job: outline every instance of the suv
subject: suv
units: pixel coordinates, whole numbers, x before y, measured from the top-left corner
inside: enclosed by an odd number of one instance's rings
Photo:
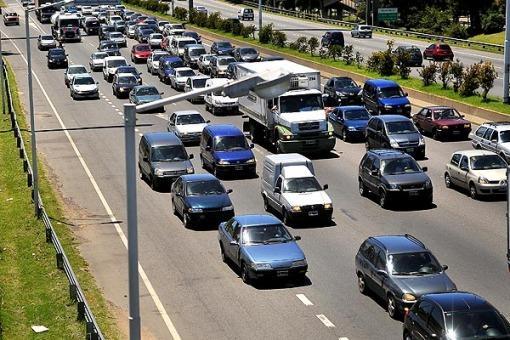
[[[483,298],[475,294],[467,292],[452,292],[448,293],[428,294],[423,296],[413,305],[404,321],[403,330],[403,339],[481,339],[510,339],[510,323],[496,308]]]
[[[367,149],[377,149],[381,148],[390,149],[394,149],[406,152],[413,155],[418,159],[423,159],[425,156],[425,141],[423,137],[416,128],[410,119],[397,115],[388,115],[384,116],[375,116],[370,119],[366,128],[365,143]]]
[[[242,8],[238,10],[237,15],[237,16],[239,20],[248,20],[253,21],[254,19],[254,14],[253,9],[249,8]]]
[[[366,81],[363,88],[362,97],[364,104],[371,113],[376,115],[387,114],[396,114],[403,115],[410,118],[411,112],[411,105],[407,95],[397,83],[391,80],[381,79],[371,79]]]
[[[423,62],[422,54],[420,49],[417,47],[413,45],[404,45],[396,48],[392,53],[395,57],[399,55],[400,54],[407,54],[409,55],[409,59],[405,64],[405,66],[412,67],[421,67]]]
[[[360,86],[352,79],[348,77],[331,77],[324,86],[323,92],[328,95],[331,99],[335,100],[338,104],[343,105],[356,104],[360,104],[362,100],[362,90]]]
[[[207,53],[203,45],[201,44],[187,44],[189,45],[185,45],[184,49],[183,58],[184,63],[189,67],[193,68],[197,68],[197,63],[201,55],[202,55]]]
[[[427,169],[426,167],[421,168],[414,158],[400,151],[392,150],[380,149],[376,150],[368,151],[362,159],[359,166],[358,180],[359,184],[359,192],[361,196],[367,196],[370,191],[378,197],[380,206],[385,209],[390,207],[394,201],[413,201],[421,203],[425,207],[431,207],[433,200],[433,190],[432,183],[429,177],[426,173]]]
[[[441,44],[437,43],[438,44],[433,44],[429,46],[424,50],[423,55],[423,59],[431,59],[435,61],[442,60],[452,60],[453,62],[454,56],[454,55],[449,45],[445,44]]]
[[[508,162],[510,159],[510,122],[488,122],[483,124],[473,133],[468,136],[472,139],[472,144],[475,149],[483,149],[495,152]]]
[[[351,31],[351,37],[362,38],[360,37],[367,38],[372,38],[372,27],[368,25],[356,25]]]
[[[344,45],[344,40],[343,33],[340,31],[327,31],[322,37],[321,42],[321,46],[326,48],[333,45],[338,45],[343,47]]]
[[[386,235],[370,237],[363,242],[355,257],[355,267],[359,291],[363,294],[371,292],[386,301],[388,314],[393,318],[399,318],[402,312],[406,313],[422,295],[429,293],[451,292],[456,290],[456,285],[444,271],[449,267],[440,264],[434,255],[421,241],[409,234],[402,235]]]

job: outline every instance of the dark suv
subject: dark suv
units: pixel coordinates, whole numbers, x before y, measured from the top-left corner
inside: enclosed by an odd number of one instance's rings
[[[440,264],[430,250],[420,241],[409,234],[404,235],[387,235],[370,237],[363,242],[358,251],[355,258],[355,265],[359,291],[363,294],[370,292],[387,302],[387,311],[391,318],[399,318],[402,313],[406,313],[421,296],[428,293],[456,291],[456,286],[445,272],[448,267]]]
[[[413,305],[405,319],[403,327],[403,339],[510,339],[510,324],[499,311],[483,298],[475,294],[467,292],[453,292],[449,293],[428,294],[423,296]]]
[[[342,32],[340,31],[328,31],[322,36],[321,43],[322,46],[327,48],[333,45],[338,45],[343,47],[344,45],[344,37]]]
[[[382,149],[376,150],[368,151],[360,162],[358,179],[359,183],[359,191],[362,196],[367,196],[370,191],[379,198],[379,203],[381,207],[388,208],[397,201],[411,201],[418,202],[427,207],[432,205],[433,197],[433,189],[431,180],[426,173],[427,169],[426,167],[421,168],[417,162],[411,156],[400,151],[392,150]]]
[[[373,116],[369,121],[366,130],[365,143],[367,149],[379,149],[379,148],[400,150],[412,155],[417,159],[425,159],[425,141],[423,137],[410,119],[399,115],[386,115],[384,116]]]

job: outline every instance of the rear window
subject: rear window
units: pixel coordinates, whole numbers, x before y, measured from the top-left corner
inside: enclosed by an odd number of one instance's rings
[[[253,10],[251,9],[244,9],[244,12],[247,13],[253,13]]]
[[[438,47],[440,48],[438,49],[449,50],[451,49],[449,45],[439,45]]]

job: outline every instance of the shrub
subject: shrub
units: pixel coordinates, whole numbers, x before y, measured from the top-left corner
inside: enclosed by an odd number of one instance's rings
[[[187,15],[188,11],[184,8],[180,7],[175,7],[174,10],[174,17],[175,17],[180,20],[184,20],[183,21],[187,19]]]
[[[481,26],[484,33],[488,34],[495,33],[503,31],[505,23],[505,16],[501,13],[495,10],[491,10],[481,17]]]
[[[207,14],[202,12],[199,12],[195,15],[194,20],[194,24],[198,25],[200,27],[206,27],[208,22],[208,16]]]
[[[467,29],[464,26],[459,23],[452,23],[445,29],[444,34],[447,36],[460,39],[467,39],[469,36]]]
[[[219,12],[215,12],[209,15],[208,14],[207,23],[207,27],[213,29],[217,29],[221,28],[223,23]]]
[[[436,75],[438,68],[437,64],[432,62],[430,62],[428,66],[423,66],[418,72],[422,79],[423,83],[424,86],[428,86],[436,82]]]
[[[374,72],[379,72],[379,69],[383,59],[384,59],[383,52],[381,51],[376,51],[371,54],[367,61],[367,69]]]
[[[450,61],[444,61],[440,66],[438,72],[439,78],[442,84],[442,89],[447,89],[449,83],[452,79],[451,69],[452,67],[452,62]]]
[[[345,45],[342,52],[342,57],[344,61],[347,65],[351,65],[354,61],[354,52],[353,45]]]
[[[479,85],[482,89],[482,95],[483,101],[487,101],[487,97],[488,93],[494,86],[494,82],[498,75],[492,62],[488,61],[485,61],[480,64],[479,69],[479,76],[478,74],[479,81]]]
[[[356,66],[361,69],[363,64],[364,58],[358,50],[355,54],[355,60]]]
[[[281,47],[285,47],[285,45],[287,38],[285,33],[281,31],[273,31],[273,33],[271,39],[271,43],[276,46]]]
[[[401,49],[398,49],[395,54],[394,57],[394,62],[398,73],[402,79],[408,79],[411,72],[411,68],[408,66],[411,58],[410,54],[406,51]]]
[[[271,42],[273,34],[273,24],[263,25],[262,27],[259,31],[259,41],[264,44],[267,44]]]
[[[450,68],[450,72],[451,78],[453,82],[453,88],[454,92],[458,92],[463,80],[464,71],[464,67],[462,63],[461,63],[458,58],[456,61],[452,62]]]
[[[304,53],[308,50],[308,39],[305,37],[299,37],[296,41],[296,42],[298,46],[298,51]]]
[[[221,28],[224,32],[231,33],[233,28],[233,24],[232,20],[226,19],[227,20],[222,20],[222,23]]]
[[[198,13],[193,7],[189,13],[188,19],[189,23],[194,24],[198,23],[196,22],[198,14]]]
[[[241,34],[244,38],[248,38],[251,34],[254,40],[255,38],[256,27],[253,25],[245,26],[243,25],[242,29]]]
[[[308,49],[310,52],[311,56],[313,56],[315,51],[316,51],[319,46],[319,40],[315,37],[310,37],[307,42],[308,48]]]
[[[344,48],[340,45],[330,45],[328,49],[328,53],[329,57],[336,61],[337,58],[341,58],[343,51]]]
[[[463,81],[459,89],[459,95],[466,97],[476,95],[476,91],[480,85],[480,63],[476,63],[466,68],[463,75]]]
[[[244,28],[244,25],[241,23],[239,23],[235,21],[232,24],[232,33],[237,36],[242,35],[242,32]]]

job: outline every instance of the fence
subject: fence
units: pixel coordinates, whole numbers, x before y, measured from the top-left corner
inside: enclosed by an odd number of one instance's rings
[[[443,41],[455,45],[479,48],[483,50],[495,50],[501,53],[504,49],[504,46],[502,45],[466,40],[443,36],[428,34],[412,31],[388,28],[377,26],[372,26],[373,31],[388,34],[405,37],[412,37],[432,41]],[[269,6],[262,6],[263,11],[290,16],[319,22],[348,28],[352,28],[358,24],[355,23],[333,19],[325,18],[318,15],[295,11],[276,8]],[[243,4],[254,7],[259,7],[254,1],[242,1]]]
[[[32,188],[32,200],[37,193],[39,200],[38,213],[45,226],[46,241],[52,243],[56,252],[56,264],[58,268],[64,271],[69,282],[69,289],[70,299],[77,304],[77,320],[85,321],[86,329],[85,340],[103,340],[104,338],[86,299],[58,237],[53,227],[50,219],[45,209],[39,192],[35,193]],[[17,121],[17,114],[14,109],[8,78],[7,70],[4,63],[4,68],[0,71],[4,73],[6,99],[6,109],[10,115],[11,125],[19,152],[19,156],[23,161],[23,169],[27,176],[27,186],[33,188],[32,183],[33,176],[32,169],[22,136],[20,128]]]

